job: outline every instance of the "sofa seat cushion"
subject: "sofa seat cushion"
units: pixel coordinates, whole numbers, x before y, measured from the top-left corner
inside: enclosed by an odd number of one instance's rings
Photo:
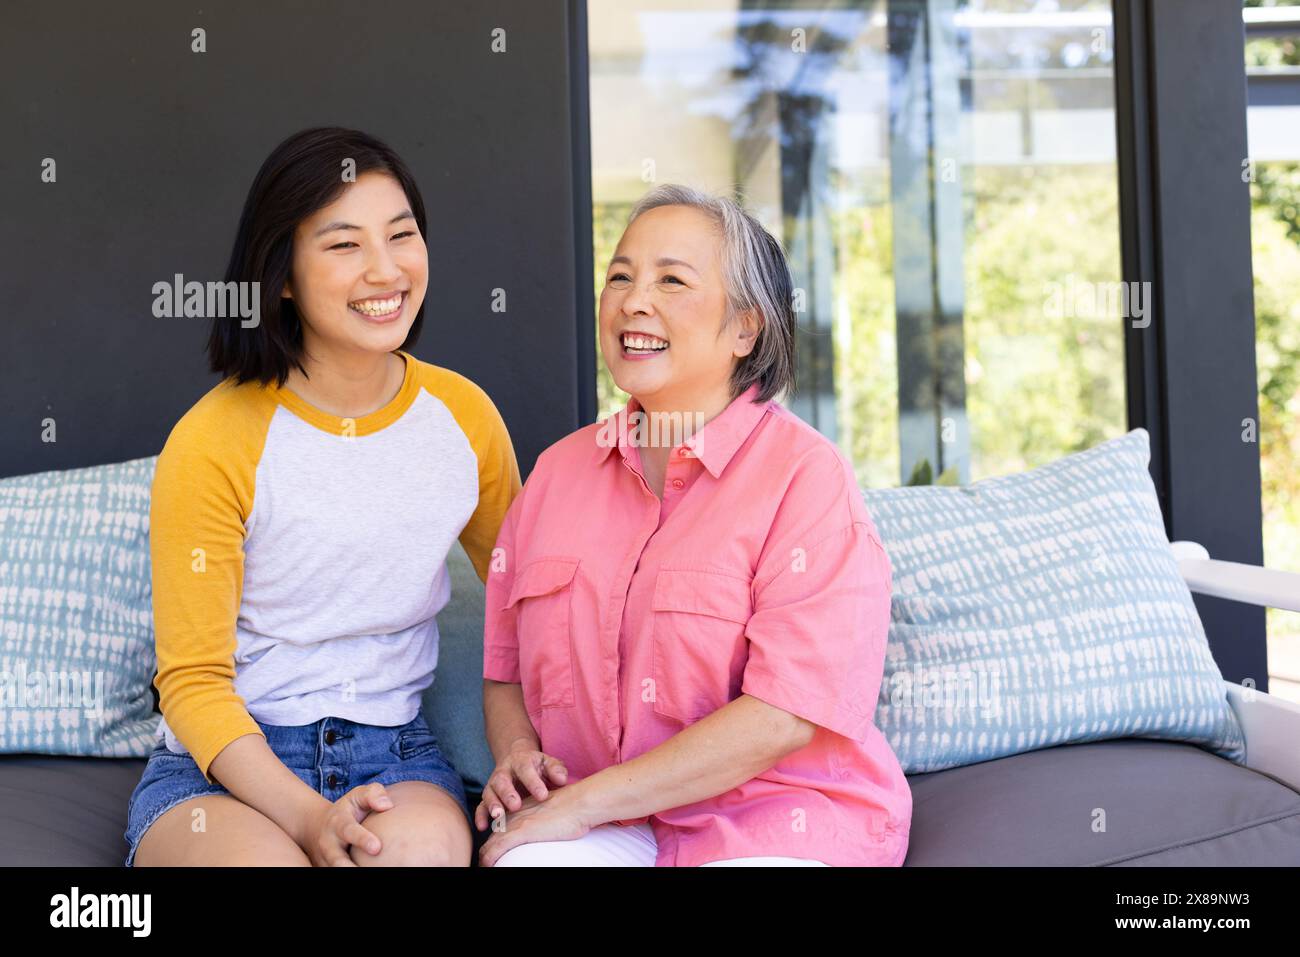
[[[1067,866],[1090,865],[1223,866],[1294,866],[1300,863],[1300,794],[1270,778],[1215,756],[1197,746],[1134,739],[1061,746],[937,772],[909,776],[914,807],[907,866]],[[127,850],[123,835],[129,798],[143,771],[145,760],[0,755],[0,865],[121,866]],[[1099,808],[1105,811],[1104,830],[1093,831]]]
[[[1134,739],[1058,746],[946,770],[908,776],[914,800],[907,866],[1276,866],[1300,864],[1300,793],[1270,777],[1214,755],[1195,745]]]
[[[0,866],[122,866],[128,849],[124,837],[129,799],[143,772],[146,760],[26,755],[0,755]]]

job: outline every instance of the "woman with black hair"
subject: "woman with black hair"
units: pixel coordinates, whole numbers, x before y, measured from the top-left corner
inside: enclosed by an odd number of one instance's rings
[[[130,801],[127,864],[467,865],[472,854],[468,812],[459,775],[442,755],[419,707],[439,657],[435,616],[450,598],[446,553],[459,538],[482,579],[503,517],[521,483],[506,426],[487,394],[467,379],[409,354],[422,325],[428,276],[425,212],[419,190],[402,160],[386,144],[357,131],[322,127],[297,133],[276,147],[255,178],[243,211],[225,282],[250,283],[259,307],[257,323],[214,317],[208,348],[212,369],[225,376],[176,423],[159,458],[151,500],[151,549],[160,705],[159,742]]]

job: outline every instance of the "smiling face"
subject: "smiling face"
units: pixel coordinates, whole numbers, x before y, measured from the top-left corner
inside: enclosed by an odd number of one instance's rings
[[[386,172],[370,170],[345,187],[337,199],[299,224],[295,232],[290,277],[283,295],[293,301],[302,320],[304,347],[309,354],[340,351],[391,352],[400,348],[423,301],[427,285],[427,249],[400,183]]]
[[[638,216],[626,229],[611,260],[599,305],[600,348],[616,384],[648,410],[695,411],[726,404],[731,375],[737,358],[747,355],[753,348],[755,324],[746,312],[725,328],[727,296],[723,273],[721,231],[706,214],[692,207],[672,205],[653,208]]]

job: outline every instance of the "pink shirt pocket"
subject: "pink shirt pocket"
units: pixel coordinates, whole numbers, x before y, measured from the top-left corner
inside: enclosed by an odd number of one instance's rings
[[[753,613],[749,582],[727,573],[696,568],[660,568],[652,596],[654,707],[656,713],[688,724],[714,711],[739,696],[747,655],[746,625]]]
[[[519,663],[526,709],[530,714],[552,707],[572,707],[574,703],[574,675],[572,625],[573,585],[579,563],[577,559],[556,557],[533,560],[516,573],[504,610],[516,609],[516,629],[519,636]]]

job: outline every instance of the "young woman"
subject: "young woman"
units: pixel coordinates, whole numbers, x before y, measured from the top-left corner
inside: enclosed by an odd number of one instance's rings
[[[440,753],[419,706],[439,657],[435,616],[450,598],[445,556],[458,537],[484,579],[493,542],[521,480],[509,437],[495,406],[481,389],[454,372],[418,360],[407,351],[421,332],[428,276],[425,209],[411,173],[389,146],[360,132],[324,127],[305,131],[282,142],[264,162],[245,202],[226,281],[260,283],[260,321],[216,318],[208,346],[212,369],[226,377],[180,418],[159,457],[151,502],[153,597],[161,710],[160,739],[130,800],[127,865],[467,865],[473,849],[460,777]]]
[[[616,382],[632,399],[616,420],[578,430],[544,452],[503,524],[487,586],[485,712],[489,742],[498,763],[475,813],[477,827],[494,831],[479,852],[485,865],[588,864],[761,864],[900,865],[906,855],[912,800],[902,768],[872,718],[882,678],[890,608],[892,569],[848,464],[833,444],[772,399],[794,385],[792,282],[779,244],[736,204],[679,187],[659,187],[639,203],[609,265],[599,309],[600,348]]]

